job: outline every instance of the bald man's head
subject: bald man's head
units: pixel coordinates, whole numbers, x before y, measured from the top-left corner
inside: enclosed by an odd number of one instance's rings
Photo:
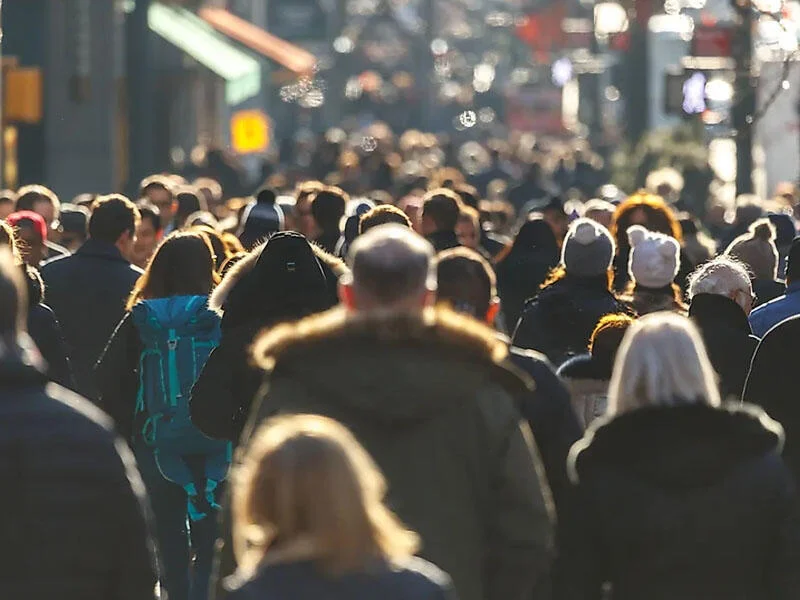
[[[353,244],[348,259],[348,265],[351,270],[350,276],[342,282],[342,300],[349,308],[361,311],[378,310],[409,310],[420,309],[433,302],[433,294],[436,289],[436,266],[434,249],[427,241],[406,227],[391,224],[377,227],[360,236]]]

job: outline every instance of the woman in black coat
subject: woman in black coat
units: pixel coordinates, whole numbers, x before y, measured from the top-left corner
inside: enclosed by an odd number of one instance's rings
[[[578,219],[569,229],[562,249],[561,266],[551,274],[548,282],[537,295],[526,304],[513,337],[513,344],[518,347],[535,350],[545,354],[554,365],[559,366],[572,356],[584,353],[587,349],[590,337],[599,320],[607,314],[627,312],[611,291],[609,271],[614,254],[614,243],[608,231],[600,225],[587,219]]]
[[[336,281],[346,268],[342,262],[310,244],[300,233],[280,232],[258,247],[233,267],[211,297],[210,306],[223,314],[221,344],[212,353],[192,391],[191,412],[193,423],[208,436],[238,442],[248,416],[251,403],[263,381],[263,372],[250,363],[250,347],[258,332],[283,322],[296,320],[332,307],[337,303]]]
[[[516,326],[526,301],[536,295],[550,272],[559,262],[559,249],[557,240],[549,224],[542,219],[535,219],[527,222],[521,227],[507,255],[498,262],[496,266],[498,293],[502,301],[502,308],[507,327],[512,331]]]
[[[576,492],[580,522],[563,545],[563,559],[573,570],[565,598],[600,598],[609,585],[614,600],[735,599],[739,600],[796,598],[800,585],[800,527],[794,483],[781,457],[783,429],[758,408],[744,405],[721,406],[713,371],[695,326],[682,316],[662,314],[645,317],[631,328],[618,356],[609,396],[609,416],[595,424],[570,453],[569,470]]]

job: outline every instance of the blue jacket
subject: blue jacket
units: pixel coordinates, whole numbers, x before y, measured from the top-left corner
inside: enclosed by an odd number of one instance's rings
[[[750,316],[750,323],[754,334],[758,337],[763,338],[767,332],[780,323],[789,318],[800,315],[800,282],[795,282],[787,287],[786,294],[754,310]]]

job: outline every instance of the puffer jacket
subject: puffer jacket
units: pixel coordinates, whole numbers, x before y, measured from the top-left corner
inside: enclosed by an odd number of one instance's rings
[[[48,384],[46,376],[19,358],[5,353],[0,359],[0,473],[4,488],[0,501],[0,597],[33,600],[154,600],[157,574],[146,518],[144,490],[132,456],[126,445],[116,437],[111,420],[91,403],[55,384]]]
[[[800,586],[800,526],[797,497],[792,477],[781,457],[783,435],[781,427],[757,407],[737,405],[715,408],[700,403],[642,408],[596,423],[570,453],[570,473],[577,492],[581,526],[569,531],[577,536],[566,541],[563,549],[564,559],[573,569],[568,597],[582,600],[603,598],[603,588],[610,585],[613,600],[786,600],[797,597]]]
[[[503,366],[508,348],[488,327],[444,309],[429,309],[419,314],[361,316],[338,309],[274,330],[257,345],[262,364],[270,367],[266,393],[253,408],[251,424],[256,425],[278,413],[305,413],[326,415],[348,426],[374,459],[388,480],[387,504],[422,538],[422,556],[449,573],[462,600],[528,600],[547,574],[551,560],[553,536],[552,507],[530,435],[515,405],[520,396],[530,392],[524,381]],[[246,443],[251,429],[246,429],[242,443]]]

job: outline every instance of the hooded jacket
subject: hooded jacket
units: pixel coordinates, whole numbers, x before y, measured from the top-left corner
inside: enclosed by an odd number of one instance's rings
[[[711,294],[699,294],[692,299],[689,316],[698,325],[709,355],[712,365],[719,376],[720,393],[723,399],[733,398],[737,400],[741,398],[750,365],[759,341],[752,333],[748,319],[741,307],[732,300],[723,296]]]
[[[559,263],[560,254],[557,240],[550,226],[544,220],[538,219],[527,222],[520,230],[508,255],[496,265],[498,293],[502,302],[502,309],[509,329],[513,331],[519,319],[526,300],[535,296],[551,270]]]
[[[642,408],[596,423],[570,453],[570,476],[577,489],[582,526],[574,531],[581,534],[564,544],[564,560],[573,568],[572,588],[565,598],[601,598],[605,581],[610,583],[613,600],[756,600],[796,598],[799,587],[800,531],[797,516],[797,501],[792,479],[780,456],[783,439],[782,428],[759,409],[751,406],[715,408],[701,403]]]
[[[513,337],[514,346],[538,351],[546,355],[554,365],[559,366],[571,356],[584,353],[587,349],[592,332],[603,316],[614,313],[627,313],[628,309],[607,290],[605,275],[598,278],[578,278],[567,276],[545,288],[534,298],[527,302]]]
[[[3,347],[0,357],[0,472],[4,487],[0,531],[0,597],[36,600],[128,600],[153,599],[157,577],[145,514],[144,490],[132,456],[126,445],[116,437],[111,420],[88,401],[57,385],[48,383],[43,374]]]
[[[263,371],[251,363],[250,348],[257,333],[283,322],[292,321],[327,309],[337,304],[336,287],[337,280],[347,269],[341,261],[326,253],[299,234],[292,232],[281,232],[257,248],[230,271],[210,298],[210,307],[222,315],[222,338],[220,346],[212,353],[192,391],[191,410],[193,423],[208,436],[238,442],[253,400],[263,380]]]
[[[265,394],[253,408],[253,427],[277,413],[308,413],[329,416],[351,429],[385,474],[388,484],[387,503],[409,527],[421,534],[424,557],[449,573],[461,600],[527,600],[548,569],[552,547],[551,507],[546,483],[540,477],[529,433],[522,423],[514,403],[530,389],[502,365],[508,347],[487,327],[443,309],[428,309],[422,314],[355,315],[339,308],[273,331],[256,346],[259,357],[270,368]]]

